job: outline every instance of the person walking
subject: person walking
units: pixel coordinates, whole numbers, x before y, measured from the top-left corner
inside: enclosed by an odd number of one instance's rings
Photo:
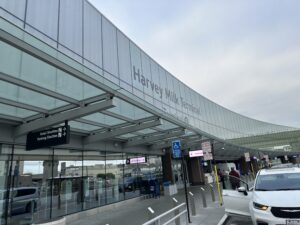
[[[240,187],[240,176],[238,172],[233,168],[235,167],[231,167],[231,170],[229,174],[229,179],[233,190],[234,190]]]

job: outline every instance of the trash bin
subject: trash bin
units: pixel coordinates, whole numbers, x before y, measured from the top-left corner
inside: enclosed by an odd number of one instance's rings
[[[150,195],[151,197],[155,197],[155,192],[156,184],[154,179],[152,179],[149,181],[149,185]]]
[[[155,180],[155,198],[160,197],[160,185],[158,181],[159,180]]]

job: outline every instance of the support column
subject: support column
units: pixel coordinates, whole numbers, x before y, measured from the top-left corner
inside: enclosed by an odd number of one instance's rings
[[[259,166],[257,160],[252,158],[251,157],[251,161],[254,171],[252,171],[256,174],[259,170]]]
[[[171,184],[174,184],[174,181],[172,167],[172,155],[170,151],[170,149],[167,149],[165,153],[166,154],[162,156],[162,161],[163,177],[163,182],[171,182]]]
[[[43,182],[47,180],[48,178],[52,178],[52,167],[53,169],[53,177],[57,177],[58,175],[58,160],[54,161],[54,164],[52,164],[52,160],[44,160],[43,163]]]
[[[249,174],[249,166],[247,162],[246,161],[244,156],[242,156],[239,161],[240,166],[240,170],[243,175],[245,174]]]
[[[189,158],[187,162],[189,178],[190,183],[192,183],[192,185],[204,185],[205,183],[205,178],[203,168],[199,157],[194,157],[196,158]]]

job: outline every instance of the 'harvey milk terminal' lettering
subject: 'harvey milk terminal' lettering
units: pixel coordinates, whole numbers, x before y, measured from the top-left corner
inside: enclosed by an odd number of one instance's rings
[[[155,93],[162,99],[164,93],[166,97],[166,98],[176,104],[180,104],[179,101],[179,99],[174,91],[170,91],[172,90],[165,88],[164,90],[162,87],[140,74],[140,69],[136,70],[135,66],[133,66],[133,78],[145,87],[148,88],[149,88]],[[200,110],[201,109],[197,108],[191,104],[186,102],[181,96],[180,98],[181,106],[188,110],[192,112],[200,114]]]

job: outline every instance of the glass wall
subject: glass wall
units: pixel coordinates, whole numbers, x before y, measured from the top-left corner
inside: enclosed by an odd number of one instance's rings
[[[52,165],[53,173],[52,179],[48,179],[49,185],[52,185],[53,194],[52,195],[52,213],[53,217],[58,217],[63,215],[81,211],[84,200],[87,195],[88,191],[86,190],[87,186],[87,177],[83,175],[82,151],[62,150],[54,150],[54,157]]]
[[[136,197],[140,195],[140,184],[142,177],[141,169],[140,168],[138,163],[128,163],[125,165],[124,172],[124,185],[125,199],[128,199]],[[127,161],[131,159],[139,157],[135,154],[127,154],[129,153],[125,154]]]
[[[83,171],[83,177],[86,177],[85,189],[86,189],[83,207],[84,209],[88,209],[104,205],[106,204],[106,191],[105,187],[106,171],[105,152],[84,152]]]
[[[162,172],[161,157],[97,151],[86,151],[67,149],[40,149],[26,152],[24,146],[0,145],[0,225],[5,224],[29,224],[42,222],[59,217],[77,212],[136,197],[146,194],[145,189],[146,181],[153,179],[157,180],[161,183]],[[128,163],[128,159],[132,159],[132,163]],[[142,158],[142,161],[133,161]]]
[[[8,207],[8,203],[7,198],[9,194],[7,191],[7,187],[8,187],[10,174],[9,171],[12,170],[11,165],[11,158],[12,150],[11,146],[4,145],[0,146],[0,224],[4,224],[6,223]]]
[[[107,204],[108,204],[119,201],[124,200],[124,192],[121,191],[124,190],[124,178],[123,180],[124,172],[124,167],[125,161],[123,157],[123,153],[108,153],[107,151],[106,156],[106,174],[105,178],[106,196]]]
[[[52,150],[48,149],[42,149],[35,151],[25,151],[24,147],[20,146],[6,146],[1,150],[6,151],[7,148],[12,148],[13,155],[12,155],[8,174],[10,179],[6,188],[9,192],[9,199],[7,224],[29,224],[35,221],[44,221],[50,219],[52,195],[51,191],[53,189],[48,184],[48,180],[53,177],[52,156]]]

